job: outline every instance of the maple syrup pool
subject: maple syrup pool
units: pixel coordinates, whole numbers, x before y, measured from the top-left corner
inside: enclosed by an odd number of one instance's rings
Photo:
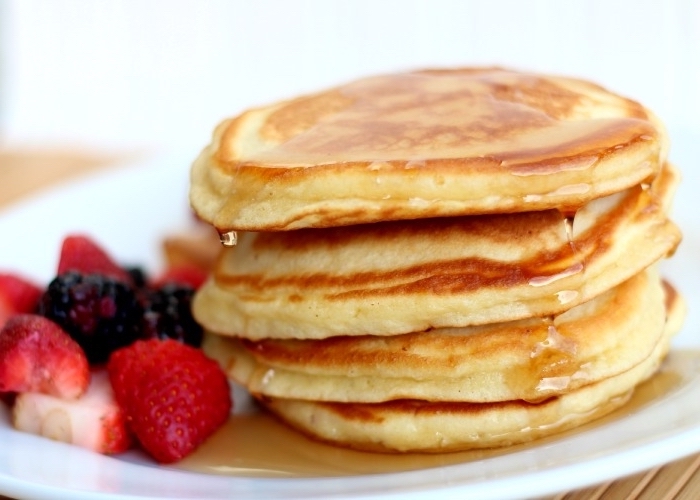
[[[656,375],[637,387],[629,402],[609,415],[581,427],[527,444],[504,448],[437,454],[389,454],[362,452],[336,447],[313,441],[277,421],[274,417],[262,411],[250,414],[232,415],[228,422],[193,454],[176,464],[176,468],[199,473],[263,478],[286,477],[331,477],[400,472],[459,464],[503,455],[536,447],[619,420],[680,389],[700,373],[700,350],[673,350]]]

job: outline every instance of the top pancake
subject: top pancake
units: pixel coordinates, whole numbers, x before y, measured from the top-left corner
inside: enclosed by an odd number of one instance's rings
[[[217,126],[212,141],[193,164],[190,200],[197,214],[223,233],[232,230],[285,230],[309,227],[330,227],[380,221],[449,216],[532,211],[553,208],[574,210],[589,201],[622,190],[653,177],[664,163],[668,147],[666,133],[657,119],[641,105],[586,81],[490,68],[421,71],[367,78],[319,93],[248,111]]]

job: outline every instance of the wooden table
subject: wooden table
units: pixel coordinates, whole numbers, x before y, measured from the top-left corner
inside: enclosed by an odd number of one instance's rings
[[[134,156],[95,153],[87,151],[55,150],[38,150],[28,149],[18,150],[0,149],[0,207],[11,203],[48,185],[66,180],[97,169],[108,168]],[[691,500],[700,499],[700,453],[648,471],[615,481],[584,489],[565,493],[547,498],[547,500],[614,500],[629,499],[670,500],[674,499]],[[0,500],[8,498],[0,496]]]

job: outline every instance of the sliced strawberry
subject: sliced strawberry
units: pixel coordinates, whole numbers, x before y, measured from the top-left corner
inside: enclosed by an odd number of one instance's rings
[[[18,430],[44,436],[55,440],[77,445],[105,454],[113,454],[122,452],[128,449],[132,442],[122,410],[116,402],[106,370],[93,373],[89,387],[86,393],[78,399],[68,400],[37,393],[23,393],[18,395],[14,404],[12,414],[13,424]]]
[[[75,271],[85,274],[99,274],[114,278],[127,283],[131,283],[131,278],[128,272],[116,263],[106,251],[89,237],[82,235],[69,235],[63,240],[57,272],[59,275],[69,271]]]
[[[151,286],[155,288],[159,288],[167,284],[171,283],[190,286],[196,290],[202,285],[207,278],[208,273],[200,267],[192,265],[177,265],[167,269],[160,275],[155,278]]]
[[[193,451],[228,419],[232,404],[228,382],[224,373],[216,362],[206,357],[200,350],[173,340],[153,340],[140,341],[112,353],[108,365],[108,370],[116,399],[125,411],[130,428],[145,450],[160,463],[172,463],[185,457]]]
[[[75,399],[84,393],[88,386],[90,375],[87,359],[82,349],[69,335],[53,322],[41,316],[30,314],[19,314],[11,317],[0,331],[0,392],[38,392],[69,399]]]

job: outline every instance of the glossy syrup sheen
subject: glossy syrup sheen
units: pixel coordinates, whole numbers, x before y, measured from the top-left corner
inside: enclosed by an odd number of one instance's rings
[[[260,133],[273,147],[253,156],[252,161],[276,163],[293,162],[326,163],[330,157],[335,161],[363,161],[377,162],[399,159],[407,161],[437,158],[473,158],[481,163],[486,159],[519,175],[540,174],[554,170],[585,169],[592,167],[601,156],[638,141],[654,140],[657,135],[644,108],[636,102],[609,94],[592,84],[496,69],[469,69],[444,71],[427,71],[380,76],[357,81],[327,92],[292,101],[270,115]]]
[[[232,416],[226,425],[192,455],[179,463],[177,467],[201,473],[229,475],[243,477],[328,477],[399,472],[457,464],[503,455],[539,446],[619,420],[680,389],[700,374],[700,351],[672,351],[659,373],[636,388],[629,402],[609,415],[575,430],[566,432],[528,444],[505,448],[441,454],[386,454],[361,452],[332,446],[312,441],[281,424],[268,414],[260,413]]]

